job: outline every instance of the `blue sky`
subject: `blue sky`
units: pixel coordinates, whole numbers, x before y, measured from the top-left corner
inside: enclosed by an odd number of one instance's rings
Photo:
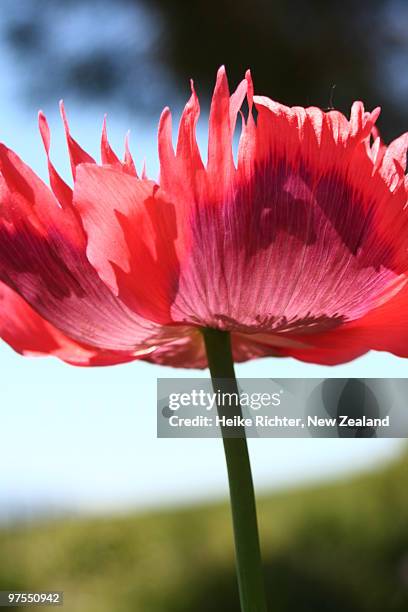
[[[0,348],[2,383],[0,393],[0,414],[2,429],[0,495],[9,512],[29,513],[49,506],[49,510],[64,508],[76,511],[107,511],[134,506],[140,507],[189,501],[222,495],[225,491],[225,472],[221,440],[165,440],[156,438],[155,393],[157,376],[197,376],[197,372],[160,367],[140,362],[109,368],[73,368],[52,358],[25,359],[15,354],[4,343]],[[401,447],[401,442],[392,440],[337,440],[333,439],[293,440],[256,439],[250,441],[255,480],[259,487],[285,486],[355,470],[381,462],[395,455]],[[237,373],[244,377],[325,376],[403,376],[406,371],[405,361],[386,355],[372,354],[353,363],[331,369],[298,363],[293,360],[260,360],[238,366]]]
[[[197,376],[197,372],[187,372],[154,366],[140,362],[108,368],[81,369],[68,366],[54,359],[23,359],[2,342],[0,348],[1,385],[0,390],[0,419],[2,434],[0,457],[0,505],[6,515],[30,513],[38,509],[68,509],[76,511],[106,512],[131,507],[143,507],[217,497],[226,494],[226,479],[222,446],[220,440],[156,440],[155,397],[157,376]],[[317,478],[328,478],[347,471],[358,470],[389,459],[401,450],[401,443],[393,440],[288,440],[250,440],[255,482],[260,487],[287,486]],[[45,179],[46,167],[36,122],[37,108],[20,105],[13,75],[13,64],[5,49],[0,48],[0,67],[2,78],[0,93],[0,139],[13,149]],[[387,354],[371,354],[352,363],[330,369],[286,360],[264,359],[238,366],[238,374],[247,377],[318,377],[327,376],[350,377],[406,377],[407,364],[402,360]],[[136,108],[133,113],[109,116],[108,125],[112,143],[121,151],[124,134],[130,127],[132,148],[139,163],[145,157],[150,176],[157,175],[156,133],[157,122],[138,117]],[[102,119],[105,109],[81,105],[67,94],[65,100],[74,136],[93,154],[97,154]],[[68,165],[62,128],[57,114],[58,100],[43,106],[52,127],[52,157],[59,170],[68,178]]]

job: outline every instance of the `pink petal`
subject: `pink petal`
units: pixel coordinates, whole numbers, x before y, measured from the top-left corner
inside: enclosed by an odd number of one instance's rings
[[[170,314],[173,320],[251,334],[257,331],[287,335],[306,328],[316,335],[362,317],[377,305],[381,295],[392,295],[394,283],[408,268],[407,241],[406,191],[401,189],[392,192],[375,169],[365,146],[379,112],[366,113],[360,103],[353,107],[351,123],[339,112],[324,113],[318,109],[289,108],[265,98],[254,97],[258,113],[257,124],[250,118],[244,122],[237,169],[231,161],[230,100],[225,74],[222,69],[218,75],[210,119],[209,164],[206,172],[197,164],[181,164],[181,147],[175,154],[172,148],[170,114],[165,111],[160,128],[161,174],[166,197],[183,214],[176,215],[177,235],[184,248],[177,250],[179,269],[177,291],[171,298]],[[195,143],[194,130],[189,128],[190,139],[183,137],[183,143]],[[186,216],[190,221],[189,227],[182,221]]]
[[[16,155],[1,144],[0,149],[0,202],[0,279],[20,294],[38,314],[73,340],[99,349],[132,352],[151,348],[156,342],[157,327],[141,318],[115,297],[90,264],[85,254],[85,235],[74,210],[69,207],[62,209],[48,189]]]
[[[176,236],[174,207],[156,194],[157,186],[151,181],[137,179],[114,169],[85,164],[78,168],[74,194],[75,206],[81,216],[88,239],[87,256],[103,281],[123,300],[140,315],[160,323],[166,324],[172,321],[169,310],[173,296],[177,289],[178,261],[174,244]]]
[[[250,72],[231,96],[224,67],[218,72],[209,119],[208,163],[203,164],[195,133],[201,107],[194,89],[181,117],[176,151],[173,147],[170,110],[164,109],[159,127],[160,186],[148,180],[144,169],[139,180],[126,140],[123,163],[110,147],[104,123],[101,142],[102,168],[73,140],[62,108],[75,184],[72,206],[72,192],[57,173],[49,158],[50,136],[45,118],[40,114],[40,129],[47,156],[52,194],[10,150],[0,148],[0,279],[12,289],[10,299],[21,300],[15,311],[28,314],[29,330],[9,314],[3,324],[3,336],[23,352],[36,345],[40,352],[69,356],[70,351],[90,364],[141,358],[158,363],[199,367],[207,365],[199,326],[231,330],[234,358],[239,361],[267,355],[294,356],[309,362],[336,363],[353,358],[372,348],[406,356],[408,243],[406,156],[408,140],[405,134],[386,148],[374,127],[380,109],[368,113],[361,102],[353,104],[350,120],[337,111],[324,112],[316,108],[288,107],[254,93]],[[238,112],[242,122],[237,165],[234,161],[232,145]],[[250,114],[245,118],[240,109],[246,95]],[[36,336],[43,329],[43,340]]]
[[[125,139],[125,151],[123,165],[124,170],[128,172],[130,175],[135,176],[137,177],[137,173],[133,158],[130,151],[129,144],[129,133],[127,133]]]
[[[50,130],[45,116],[41,111],[38,117],[39,123],[39,127],[45,150],[47,158],[48,168],[51,187],[55,196],[61,205],[61,206],[66,207],[72,205],[72,190],[63,180],[57,172],[50,159]]]
[[[95,161],[73,138],[70,133],[69,126],[63,102],[62,100],[60,103],[60,110],[65,130],[68,148],[71,163],[72,173],[75,180],[76,168],[79,164],[84,163],[95,163]]]
[[[201,335],[198,331],[191,328],[181,328],[175,333],[173,329],[156,328],[156,340],[157,344],[143,350],[135,351],[131,353],[105,350],[84,345],[74,341],[42,318],[15,292],[4,284],[0,282],[0,337],[4,340],[17,352],[26,356],[35,356],[52,355],[72,365],[81,366],[104,366],[124,363],[139,359],[155,363],[171,363],[175,366],[182,367],[206,367],[206,360]]]
[[[26,356],[53,355],[64,361],[73,365],[83,366],[98,365],[112,365],[118,363],[123,363],[135,359],[135,357],[124,353],[111,352],[88,348],[74,341],[43,319],[15,292],[4,284],[0,282],[0,336],[16,351]]]
[[[120,166],[120,168],[122,164],[121,162],[111,147],[108,140],[106,124],[106,114],[103,121],[101,141],[101,158],[103,164],[109,164],[115,166]]]

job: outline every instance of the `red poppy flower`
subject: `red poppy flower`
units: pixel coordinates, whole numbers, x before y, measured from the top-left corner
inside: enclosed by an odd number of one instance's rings
[[[324,112],[317,108],[288,107],[253,94],[250,74],[230,96],[225,70],[219,70],[209,118],[208,161],[204,164],[197,145],[195,132],[200,107],[194,89],[181,117],[176,151],[173,147],[170,110],[164,109],[159,128],[160,182],[138,177],[127,143],[123,162],[112,151],[103,126],[100,166],[73,140],[62,108],[74,181],[72,190],[57,173],[49,158],[50,136],[45,117],[40,113],[40,129],[47,156],[51,190],[10,150],[0,145],[1,221],[0,225],[1,337],[22,354],[53,354],[76,365],[104,365],[140,359],[177,366],[206,367],[206,360],[200,328],[209,327],[231,331],[235,361],[270,355],[291,356],[310,362],[334,364],[352,359],[373,348],[408,357],[408,235],[406,161],[407,133],[386,147],[373,128],[380,109],[367,113],[360,101],[353,104],[350,120],[337,111]],[[246,120],[243,115],[236,161],[232,151],[237,117],[246,97],[249,109]]]

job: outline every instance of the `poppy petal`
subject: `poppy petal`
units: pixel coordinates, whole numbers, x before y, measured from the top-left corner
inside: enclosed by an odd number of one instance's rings
[[[84,163],[95,163],[95,161],[75,140],[71,135],[63,101],[60,101],[60,111],[65,131],[68,148],[70,159],[73,178],[75,179],[77,165]]]
[[[13,152],[0,145],[0,279],[16,291],[44,318],[75,341],[106,350],[133,351],[148,348],[153,344],[148,340],[156,331],[153,324],[142,319],[115,297],[90,264],[85,253],[86,246],[85,235],[76,213],[71,207],[61,208],[52,194],[41,181]]]
[[[309,338],[301,337],[296,339],[304,346],[288,348],[286,354],[305,361],[330,365],[334,365],[354,359],[370,350],[387,351],[401,357],[408,357],[408,283],[394,296],[369,312],[363,317],[355,321],[350,322],[337,329]]]
[[[52,191],[63,208],[72,204],[72,190],[63,180],[56,170],[50,159],[50,132],[47,120],[44,114],[41,111],[38,116],[39,126],[41,136],[46,154],[49,174],[50,184]]]
[[[72,365],[81,366],[101,366],[114,365],[128,362],[138,359],[148,361],[152,363],[165,363],[172,362],[180,367],[206,367],[206,359],[201,336],[198,331],[191,328],[181,328],[175,336],[173,329],[156,328],[156,344],[144,349],[136,350],[131,353],[105,350],[85,345],[74,341],[37,314],[22,297],[3,283],[0,283],[0,337],[4,340],[17,352],[26,356],[35,356],[52,355]]]
[[[27,303],[23,298],[3,283],[0,283],[0,336],[17,352],[26,356],[53,355],[64,361],[73,365],[83,366],[98,365],[112,365],[118,363],[123,363],[133,360],[135,356],[100,350],[82,345],[72,340],[37,314]]]
[[[230,98],[225,73],[222,69],[218,75],[210,117],[209,159],[206,173],[201,174],[202,189],[187,190],[182,186],[198,182],[188,166],[174,165],[169,114],[165,114],[159,138],[162,150],[161,162],[163,166],[172,164],[173,170],[162,167],[162,173],[173,172],[173,180],[164,182],[166,197],[189,218],[190,227],[183,226],[177,215],[177,234],[185,247],[178,251],[179,274],[177,291],[173,297],[170,311],[173,321],[186,322],[244,333],[264,332],[286,334],[290,330],[307,328],[317,334],[360,318],[377,306],[383,295],[392,295],[395,284],[408,267],[408,215],[404,212],[407,191],[401,186],[393,191],[380,173],[375,171],[366,144],[380,109],[366,113],[361,103],[354,105],[351,122],[337,111],[325,113],[318,109],[290,108],[262,97],[253,98],[258,112],[256,126],[251,117],[244,123],[237,168],[233,166],[231,148]],[[252,104],[251,82],[248,74],[248,97]]]
[[[176,233],[174,207],[157,195],[157,185],[151,181],[137,179],[111,168],[83,164],[78,169],[74,192],[74,205],[81,216],[88,239],[87,256],[103,281],[123,300],[141,316],[163,324],[171,324],[170,305],[177,287],[178,271],[178,260],[174,245]]]

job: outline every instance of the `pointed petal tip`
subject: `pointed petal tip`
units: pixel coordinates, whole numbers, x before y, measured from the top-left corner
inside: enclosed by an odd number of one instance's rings
[[[223,64],[218,70],[214,90],[214,95],[216,96],[218,92],[223,92],[224,95],[229,95],[229,85],[225,67]]]
[[[46,116],[43,112],[42,110],[39,110],[37,115],[38,125],[41,133],[43,132],[44,128],[48,130],[49,129],[48,124],[48,122]]]
[[[48,155],[50,145],[50,131],[48,123],[45,115],[41,109],[38,113],[38,126],[40,134],[42,141]]]
[[[371,114],[372,117],[375,121],[378,118],[381,113],[381,108],[382,107],[378,106],[376,107],[375,107]]]
[[[217,82],[219,81],[224,82],[222,81],[227,81],[227,74],[226,70],[225,65],[223,65],[218,69],[217,76]]]
[[[124,138],[125,148],[129,149],[130,139],[130,135],[131,133],[129,128],[126,133]]]
[[[159,123],[159,129],[167,120],[171,120],[171,111],[169,107],[167,105],[163,110],[160,116]]]
[[[186,104],[190,104],[192,103],[198,105],[199,105],[198,98],[195,88],[193,79],[191,79],[190,82],[191,96],[189,102]]]
[[[248,101],[250,105],[252,105],[254,96],[254,89],[252,75],[250,68],[249,70],[248,68],[245,74],[245,78],[247,83],[247,88]]]
[[[220,88],[225,88],[225,89],[229,88],[228,79],[226,70],[225,65],[221,65],[217,72],[217,74],[215,86],[215,90],[219,89]]]
[[[66,130],[68,130],[68,122],[66,113],[65,108],[64,101],[61,99],[59,103],[59,107],[60,113],[62,119]]]
[[[165,138],[171,135],[172,129],[172,117],[170,109],[167,105],[163,110],[160,116],[158,126],[159,144],[162,138]]]
[[[130,130],[128,130],[125,134],[124,141],[125,153],[125,157],[130,155]]]

